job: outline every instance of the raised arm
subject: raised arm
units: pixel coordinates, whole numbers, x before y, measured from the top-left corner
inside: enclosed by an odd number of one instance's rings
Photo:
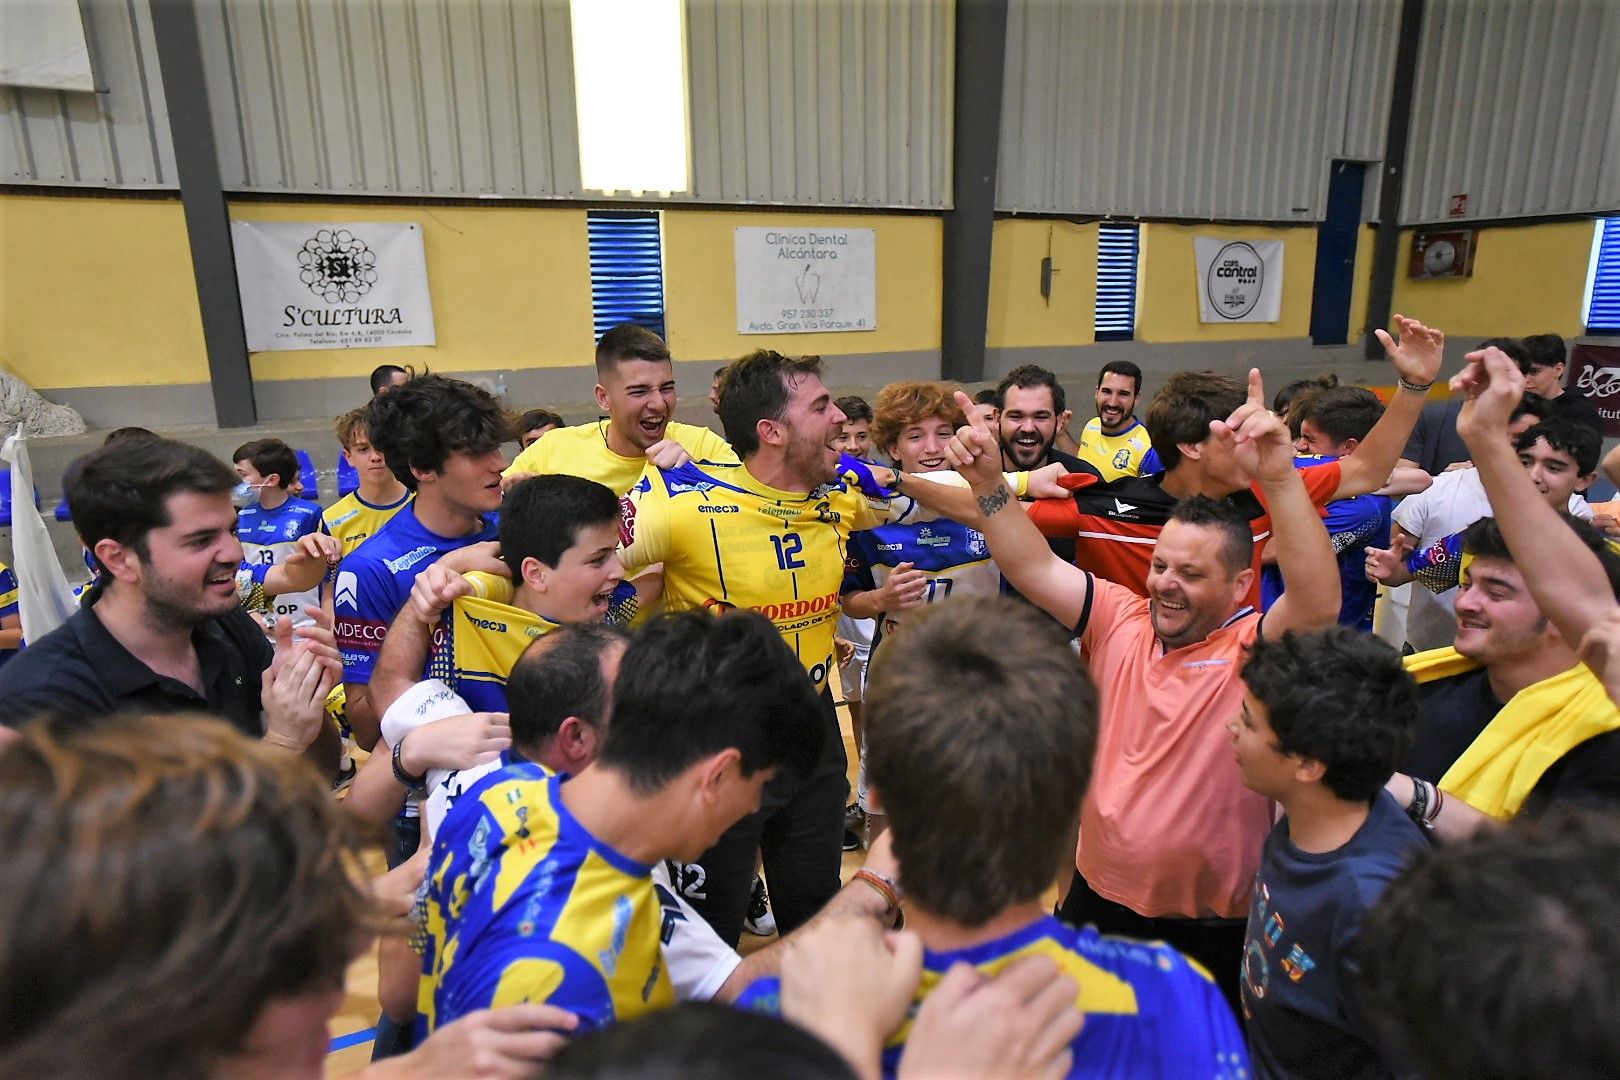
[[[1430,387],[1438,376],[1443,355],[1444,333],[1401,315],[1395,315],[1398,341],[1382,329],[1375,331],[1397,373],[1397,387],[1381,418],[1352,454],[1341,460],[1341,483],[1334,495],[1335,500],[1373,492],[1385,486],[1400,459],[1420,415]]]
[[[1572,646],[1617,608],[1613,592],[1599,558],[1570,530],[1536,489],[1507,436],[1508,417],[1524,390],[1524,379],[1515,362],[1499,350],[1490,348],[1468,354],[1466,367],[1452,382],[1453,388],[1467,396],[1456,427],[1469,448],[1497,522],[1536,603]]]
[[[370,699],[379,719],[402,694],[421,679],[431,649],[433,629],[443,612],[456,598],[474,592],[471,583],[442,559],[424,570],[414,581],[411,595],[391,624],[373,673],[370,685]]]
[[[1211,423],[1211,437],[1230,444],[1235,458],[1250,470],[1261,486],[1269,508],[1273,530],[1272,549],[1286,589],[1265,616],[1265,632],[1273,637],[1289,630],[1310,630],[1333,624],[1340,608],[1340,585],[1332,543],[1303,482],[1293,464],[1293,452],[1286,424],[1268,409],[1259,369],[1251,369],[1248,380],[1248,400],[1226,420]]]
[[[1034,524],[1020,511],[1000,467],[1000,449],[996,438],[978,417],[968,396],[957,390],[957,400],[970,420],[953,438],[946,451],[956,469],[970,483],[971,504],[947,515],[983,531],[992,555],[1006,580],[1022,595],[1072,629],[1080,621],[1091,584],[1088,574],[1054,554]],[[907,476],[905,490],[910,494],[915,478]]]

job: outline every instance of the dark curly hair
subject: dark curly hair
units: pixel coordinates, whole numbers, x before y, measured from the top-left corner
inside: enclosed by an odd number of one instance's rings
[[[1253,647],[1242,675],[1249,690],[1266,709],[1279,753],[1298,755],[1325,765],[1322,783],[1341,800],[1370,802],[1390,778],[1409,745],[1420,716],[1418,692],[1413,678],[1405,671],[1398,653],[1378,638],[1339,625],[1307,633],[1285,633],[1278,641],[1258,640]]]
[[[464,452],[477,457],[497,449],[515,435],[515,419],[492,394],[468,382],[433,374],[422,374],[377,397],[365,407],[365,423],[372,445],[382,452],[391,471],[411,491],[419,486],[414,470],[439,473],[452,452]]]

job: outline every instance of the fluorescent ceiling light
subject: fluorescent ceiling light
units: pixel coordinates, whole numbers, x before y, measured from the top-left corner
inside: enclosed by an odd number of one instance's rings
[[[570,0],[581,180],[583,188],[608,192],[672,192],[689,190],[687,87],[682,0]]]

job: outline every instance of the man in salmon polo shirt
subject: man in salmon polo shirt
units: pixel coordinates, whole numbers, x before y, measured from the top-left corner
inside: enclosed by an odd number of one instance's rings
[[[1082,805],[1076,876],[1057,914],[1073,924],[1092,923],[1102,932],[1165,941],[1204,965],[1235,1006],[1250,891],[1272,815],[1271,802],[1244,787],[1224,725],[1242,706],[1245,652],[1256,639],[1330,626],[1336,619],[1341,598],[1333,548],[1294,462],[1288,429],[1268,408],[1258,371],[1250,371],[1247,400],[1224,421],[1211,422],[1211,439],[1256,482],[1272,519],[1275,554],[1288,589],[1263,618],[1248,604],[1253,540],[1247,515],[1227,501],[1198,496],[1178,501],[1155,543],[1145,593],[1094,576],[1056,556],[1004,486],[994,435],[979,421],[961,429],[949,448],[952,462],[972,485],[980,516],[974,521],[1007,579],[1020,593],[1078,632],[1083,653],[1103,696],[1093,781]]]

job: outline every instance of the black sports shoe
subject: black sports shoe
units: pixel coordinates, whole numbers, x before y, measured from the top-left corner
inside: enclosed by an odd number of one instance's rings
[[[846,852],[860,850],[865,846],[864,833],[867,816],[857,802],[846,807],[845,818],[846,827],[844,832],[842,850]]]
[[[744,930],[752,935],[766,937],[776,933],[776,925],[769,907],[768,897],[763,880],[760,876],[756,875],[747,912],[743,926]]]

